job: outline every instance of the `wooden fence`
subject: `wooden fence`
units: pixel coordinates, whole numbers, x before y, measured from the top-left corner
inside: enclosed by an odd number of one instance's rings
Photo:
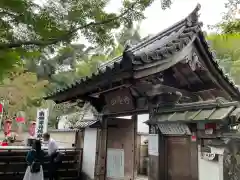
[[[1,148],[0,153],[0,179],[3,180],[23,180],[24,175],[27,167],[26,160],[26,155],[28,150],[12,150],[14,149],[8,150],[2,150]],[[61,149],[60,151],[64,154],[63,157],[63,161],[59,168],[58,173],[61,178],[61,180],[78,180],[80,176],[81,172],[82,149]],[[44,168],[44,177],[48,179],[49,159],[46,157],[44,161],[43,170]]]

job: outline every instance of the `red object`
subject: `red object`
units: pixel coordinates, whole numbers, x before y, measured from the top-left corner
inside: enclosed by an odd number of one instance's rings
[[[36,123],[31,123],[29,127],[29,132],[30,136],[34,136],[35,135],[35,131]]]
[[[16,117],[16,122],[21,123],[25,122],[25,118],[23,117]]]
[[[211,129],[216,130],[216,123],[209,123],[205,124],[205,129]]]
[[[2,141],[1,146],[8,146],[8,143],[7,142],[3,142]]]
[[[195,135],[192,135],[191,138],[192,141],[195,142],[196,142],[196,138],[197,139]]]
[[[4,112],[3,111],[3,106],[0,102],[0,113]]]

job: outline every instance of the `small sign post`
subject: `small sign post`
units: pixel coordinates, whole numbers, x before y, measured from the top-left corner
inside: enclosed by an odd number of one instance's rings
[[[37,118],[36,122],[35,137],[38,138],[42,138],[43,134],[43,133],[47,132],[48,122],[48,109],[38,109],[37,112]]]

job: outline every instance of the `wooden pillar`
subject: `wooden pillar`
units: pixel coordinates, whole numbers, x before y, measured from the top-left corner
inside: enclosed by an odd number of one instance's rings
[[[158,128],[159,144],[159,156],[158,163],[159,161],[158,167],[159,165],[158,170],[159,168],[158,179],[161,180],[167,180],[167,154],[168,156],[167,152],[166,141],[166,137],[161,133],[159,129]]]
[[[107,149],[107,118],[105,117],[103,117],[102,122],[102,128],[98,130],[97,141],[96,162],[95,171],[95,180],[105,180],[106,174],[106,167]]]
[[[149,156],[149,168],[148,179],[151,180],[159,180],[159,152],[157,152],[153,149],[152,148],[153,146],[157,146],[159,145],[158,138],[157,128],[153,125],[149,125],[149,138],[148,142]],[[158,148],[159,150],[159,147]]]
[[[148,145],[151,146],[151,143],[155,143],[158,147],[158,152],[153,154],[151,154],[151,152],[149,152],[149,171],[148,179],[151,180],[167,180],[167,157],[166,140],[165,136],[162,135],[157,126],[158,125],[149,125],[149,139],[150,137],[151,139],[151,135],[156,135],[157,139],[156,141],[150,142],[152,140],[150,139]],[[151,148],[151,147],[149,147],[150,149],[148,150],[151,151]]]
[[[133,170],[134,174],[133,175],[133,179],[136,179],[138,171],[138,147],[137,149],[138,145],[138,136],[137,129],[138,121],[138,117],[137,115],[133,115],[132,118],[134,125],[134,165]]]

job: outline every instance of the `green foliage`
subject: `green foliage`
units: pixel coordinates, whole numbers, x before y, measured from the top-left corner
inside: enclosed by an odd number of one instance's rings
[[[228,10],[227,13],[224,13],[222,21],[215,26],[221,33],[219,34],[211,34],[208,36],[208,40],[210,40],[212,46],[211,47],[216,51],[217,57],[221,66],[225,69],[226,73],[230,74],[233,78],[237,84],[240,84],[240,80],[239,76],[240,70],[240,48],[239,50],[240,44],[240,19],[236,19],[236,13],[239,9],[238,5],[240,4],[240,0],[228,0],[225,6]]]
[[[44,90],[45,86],[48,84],[48,81],[38,81],[36,74],[30,72],[26,72],[23,68],[18,67],[14,69],[13,70],[13,71],[8,74],[8,78],[4,78],[3,82],[0,85],[0,96],[3,101],[4,99],[5,116],[11,118],[15,116],[19,111],[25,111],[26,113],[26,119],[29,120],[35,120],[36,112],[36,108],[40,106],[41,106],[41,98],[44,94]]]
[[[229,20],[231,21],[224,22],[220,24],[220,27],[223,31],[223,33],[230,33],[234,34],[235,33],[240,33],[240,20]]]
[[[110,13],[105,10],[110,0],[73,0],[69,1],[61,0],[48,0],[41,4],[37,4],[38,1],[24,0],[1,0],[0,5],[0,74],[3,74],[13,67],[17,64],[21,64],[26,59],[33,59],[42,54],[52,54],[56,49],[73,41],[78,39],[80,35],[85,37],[90,43],[104,47],[114,43],[114,39],[113,30],[117,29],[122,26],[129,27],[133,24],[133,21],[138,21],[144,18],[143,13],[146,8],[151,4],[153,0],[124,0],[119,13]],[[71,54],[72,49],[69,49],[69,53]],[[61,56],[57,58],[61,61]],[[68,53],[64,52],[65,56]]]
[[[52,101],[46,101],[45,103],[45,107],[49,108],[49,126],[53,128],[58,128],[58,124],[60,119],[60,116],[67,114],[75,113],[81,111],[81,109],[82,108],[78,107],[77,103],[71,104],[73,103],[65,103],[57,104]]]
[[[227,8],[227,12],[223,15],[222,21],[215,26],[216,27],[223,33],[225,34],[229,34],[240,33],[240,19],[237,19],[236,16],[236,12],[239,11],[239,7],[238,7],[240,3],[240,0],[228,0],[226,4],[225,2],[225,7]]]
[[[94,47],[86,47],[81,44],[73,44],[65,47],[59,50],[57,55],[51,59],[47,61],[42,61],[40,65],[36,65],[38,69],[43,70],[37,73],[39,77],[48,79],[50,83],[48,86],[48,91],[52,91],[55,89],[65,87],[70,84],[72,84],[75,80],[79,80],[83,77],[88,76],[97,71],[98,66],[105,61],[110,60],[117,56],[121,55],[124,49],[124,46],[128,40],[129,41],[136,43],[140,41],[139,26],[135,28],[131,27],[132,28],[123,28],[121,32],[115,36],[117,41],[116,45],[110,48]],[[45,66],[45,69],[41,68]]]
[[[240,34],[212,34],[208,36],[208,40],[211,42],[211,46],[216,52],[217,57],[221,66],[224,68],[227,73],[231,74],[234,79],[237,82],[235,83],[240,83],[239,72],[240,74]]]

